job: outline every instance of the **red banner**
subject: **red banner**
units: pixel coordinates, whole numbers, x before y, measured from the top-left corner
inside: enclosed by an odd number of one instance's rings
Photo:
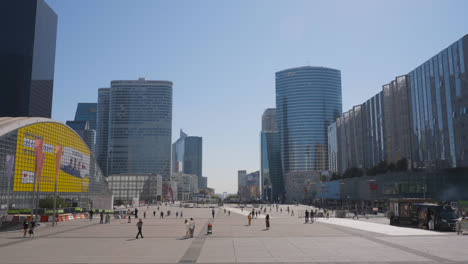
[[[58,179],[58,173],[59,175],[61,161],[63,150],[63,146],[58,145],[56,146],[55,147],[55,179],[56,183]]]
[[[36,185],[39,186],[39,184],[41,177],[43,167],[44,155],[43,151],[44,141],[41,139],[36,139],[35,142],[36,163],[36,169],[35,173],[36,181]]]

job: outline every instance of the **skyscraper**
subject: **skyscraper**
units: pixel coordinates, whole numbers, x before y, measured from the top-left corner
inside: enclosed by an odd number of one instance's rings
[[[96,128],[97,126],[96,137],[96,149],[95,151],[96,159],[104,175],[108,176],[107,169],[108,146],[109,126],[109,108],[110,92],[110,88],[99,88],[98,91],[97,117],[97,121]]]
[[[107,174],[133,173],[149,173],[161,175],[163,179],[170,179],[171,149],[172,114],[172,82],[147,80],[141,78],[137,80],[125,80],[111,81],[109,104],[107,166]],[[107,98],[103,95],[103,102]],[[98,106],[99,112],[102,107]],[[107,108],[103,105],[102,109]]]
[[[287,200],[303,199],[304,189],[304,172],[311,172],[311,175],[319,175],[319,171],[328,170],[328,139],[327,128],[342,112],[341,74],[339,70],[329,68],[304,66],[281,71],[276,73],[276,117],[278,124],[283,175],[285,179],[286,194]]]
[[[74,121],[88,121],[89,123],[89,128],[92,129],[96,130],[97,110],[97,103],[78,103],[77,109],[75,114],[75,118]]]
[[[0,78],[4,88],[0,97],[0,116],[10,116],[15,117],[19,116],[40,117],[51,117],[54,74],[56,40],[57,28],[57,14],[42,0],[18,1],[9,0],[1,2],[0,29],[0,34],[3,38],[0,42]]]
[[[204,186],[204,182],[202,175],[202,137],[193,136],[189,136],[181,130],[180,133],[180,137],[172,146],[172,171],[174,172],[197,175],[198,179],[198,188],[202,189],[208,186]]]
[[[265,110],[262,117],[261,146],[261,188],[262,198],[266,201],[274,201],[276,202],[281,199],[284,192],[284,186],[282,174],[280,146],[279,133],[276,120],[276,109],[270,108]]]
[[[89,122],[87,121],[67,121],[66,124],[67,125],[75,131],[83,140],[86,143],[90,150],[93,155],[95,154],[95,148],[96,132],[94,129],[90,129]]]

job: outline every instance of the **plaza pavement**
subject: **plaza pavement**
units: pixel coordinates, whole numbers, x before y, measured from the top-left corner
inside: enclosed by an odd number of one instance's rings
[[[286,206],[282,205],[283,213],[267,210],[271,217],[271,230],[265,230],[265,218],[253,219],[251,226],[247,226],[247,218],[243,213],[251,209],[225,208],[231,211],[230,217],[222,208],[216,208],[216,218],[211,219],[211,208],[176,208],[161,207],[164,211],[171,210],[171,216],[160,220],[158,211],[155,218],[151,214],[156,207],[138,209],[140,217],[146,209],[147,213],[143,228],[144,239],[134,239],[137,231],[135,218],[130,225],[125,219],[112,219],[111,224],[99,224],[99,219],[90,220],[78,220],[60,223],[58,227],[43,226],[36,229],[36,239],[22,238],[22,231],[0,233],[0,263],[169,263],[468,263],[468,254],[467,249],[468,236],[458,236],[453,233],[441,233],[415,229],[389,226],[384,219],[365,219],[361,220],[341,219],[321,219],[312,224],[305,224],[297,216],[297,212],[305,208],[290,206],[295,212],[295,216],[286,213]],[[182,220],[193,217],[196,223],[195,239],[184,239],[185,228]],[[213,235],[206,235],[206,227],[209,222],[213,224]],[[175,218],[176,210],[183,210],[184,219]]]

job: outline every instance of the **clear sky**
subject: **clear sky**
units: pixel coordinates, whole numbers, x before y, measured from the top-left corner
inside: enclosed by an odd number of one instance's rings
[[[341,1],[203,0],[158,1],[154,0],[82,0],[78,1],[46,0],[58,15],[58,25],[53,106],[53,118],[62,121],[73,120],[77,102],[97,102],[97,88],[110,86],[110,80],[130,80],[142,77],[153,80],[169,80],[173,82],[173,143],[178,137],[180,128],[190,135],[203,137],[203,174],[208,177],[208,185],[218,192],[237,192],[237,170],[257,171],[260,167],[260,145],[261,115],[266,108],[275,107],[275,71],[305,65],[330,67],[342,70],[343,111],[363,102],[381,90],[381,86],[398,76],[408,72],[441,50],[468,33],[468,1],[433,1],[429,0],[409,1],[355,1],[345,0]]]

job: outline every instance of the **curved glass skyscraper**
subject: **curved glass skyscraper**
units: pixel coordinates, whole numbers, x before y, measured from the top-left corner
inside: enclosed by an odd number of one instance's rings
[[[328,127],[342,112],[341,74],[339,70],[329,68],[305,66],[283,70],[276,73],[276,116],[278,124],[283,174],[285,178],[292,172],[306,172],[311,171],[318,172],[328,170],[328,144],[327,131]],[[295,182],[299,185],[303,187],[303,183]]]

